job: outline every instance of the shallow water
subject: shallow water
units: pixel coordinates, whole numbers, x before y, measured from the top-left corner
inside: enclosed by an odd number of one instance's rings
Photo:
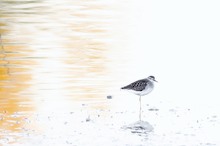
[[[159,62],[152,63],[155,57],[158,57],[158,48],[146,49],[151,56],[146,57],[145,43],[156,45],[156,40],[152,41],[155,36],[146,36],[142,34],[154,34],[152,13],[157,14],[151,9],[158,5],[150,2],[123,1],[89,0],[78,0],[74,1],[64,0],[0,0],[0,32],[1,36],[0,61],[0,145],[82,145],[92,145],[96,146],[107,145],[144,145],[155,146],[190,145],[211,146],[220,144],[216,128],[220,127],[218,107],[213,105],[216,101],[204,105],[201,112],[200,104],[186,104],[190,97],[184,102],[169,90],[163,76],[173,72],[164,71],[163,66]],[[143,99],[142,108],[143,122],[138,121],[138,98],[128,93],[120,91],[120,87],[125,85],[137,79],[150,75],[154,72],[159,81],[158,87],[148,97]],[[166,64],[171,64],[168,69],[173,67],[171,61],[161,58]],[[181,92],[181,86],[168,85]],[[172,81],[168,75],[168,81],[175,83],[176,77]],[[138,23],[147,18],[148,22]],[[177,94],[181,97],[187,94]],[[160,30],[158,26],[156,33]],[[201,105],[207,102],[204,100]]]

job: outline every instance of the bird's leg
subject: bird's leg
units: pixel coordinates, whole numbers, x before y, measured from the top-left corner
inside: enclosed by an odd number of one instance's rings
[[[141,95],[139,98],[140,107],[139,112],[139,119],[141,122],[141,111],[142,113],[141,104]]]

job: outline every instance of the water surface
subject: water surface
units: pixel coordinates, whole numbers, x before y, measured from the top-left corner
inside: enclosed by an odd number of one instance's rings
[[[217,145],[219,141],[215,133],[219,126],[219,116],[214,106],[204,106],[202,115],[198,106],[192,107],[181,103],[186,103],[193,98],[181,90],[186,83],[181,74],[189,64],[184,57],[189,52],[193,55],[193,51],[184,49],[175,51],[175,42],[164,34],[176,34],[170,29],[165,29],[166,25],[172,27],[168,20],[164,21],[158,8],[165,8],[159,3],[135,1],[78,0],[71,1],[67,0],[0,0],[0,32],[1,36],[0,49],[0,145],[101,145],[150,145],[154,146],[175,145]],[[151,97],[143,99],[143,123],[152,130],[142,129],[135,130],[132,123],[139,123],[138,118],[138,100],[135,96],[120,91],[120,87],[140,78],[143,78],[152,74],[159,78],[160,86]],[[179,101],[183,106],[179,107],[172,101]],[[198,65],[196,62],[190,63],[191,66]],[[112,96],[112,99],[107,99],[107,96]],[[178,92],[171,92],[171,88]],[[216,64],[212,59],[211,64]],[[202,62],[203,56],[199,56]],[[193,91],[189,88],[190,92],[197,93]],[[179,37],[170,37],[175,39]],[[186,77],[190,77],[187,73]]]

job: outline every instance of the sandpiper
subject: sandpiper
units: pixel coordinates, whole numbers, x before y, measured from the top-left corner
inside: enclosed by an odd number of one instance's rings
[[[158,82],[156,81],[154,76],[149,76],[148,78],[142,79],[134,82],[128,85],[121,88],[122,89],[128,90],[129,91],[139,96],[140,108],[139,115],[139,119],[141,122],[141,96],[143,96],[149,94],[154,88],[154,82]]]

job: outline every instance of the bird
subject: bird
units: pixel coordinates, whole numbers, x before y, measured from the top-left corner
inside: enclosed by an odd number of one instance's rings
[[[141,79],[134,82],[121,88],[122,90],[126,90],[135,94],[139,96],[140,107],[139,112],[139,119],[141,122],[141,110],[142,112],[141,105],[141,96],[143,96],[149,94],[154,88],[154,82],[158,82],[156,81],[154,76],[150,76],[144,79]]]

